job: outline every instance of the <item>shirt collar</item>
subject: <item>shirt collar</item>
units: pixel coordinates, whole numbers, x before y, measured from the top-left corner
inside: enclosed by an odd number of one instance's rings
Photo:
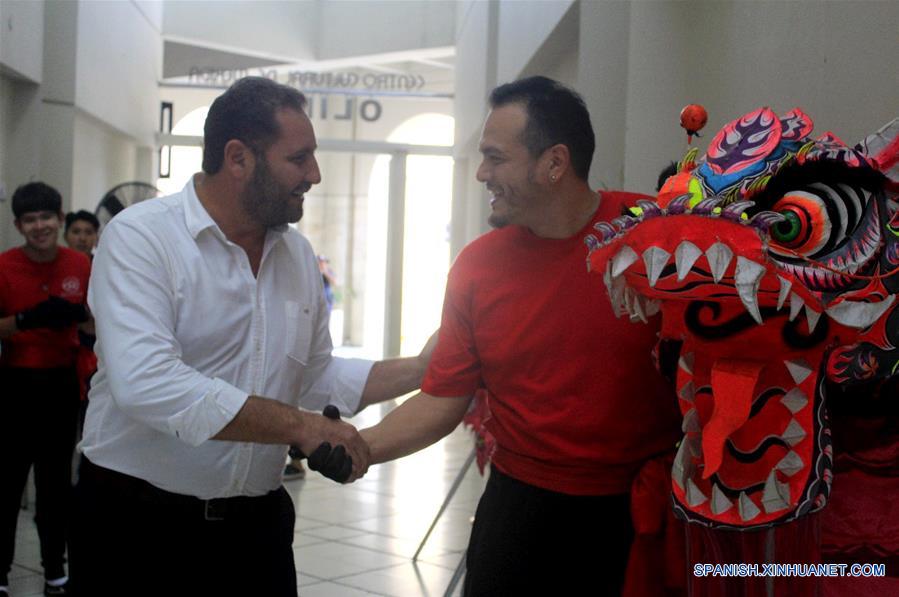
[[[184,188],[185,199],[184,203],[185,221],[188,230],[193,238],[196,239],[201,231],[212,228],[222,234],[218,226],[206,210],[200,201],[196,193],[194,182],[196,175],[190,177]]]
[[[189,179],[184,188],[185,198],[185,220],[187,228],[193,238],[196,239],[202,231],[211,228],[219,236],[225,240],[224,234],[202,204],[197,195],[194,182],[196,174]],[[286,223],[269,229],[266,236],[266,244],[279,240],[290,229]]]

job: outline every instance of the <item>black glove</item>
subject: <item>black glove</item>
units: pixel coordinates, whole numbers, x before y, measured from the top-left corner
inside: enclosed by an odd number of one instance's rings
[[[51,297],[31,308],[16,314],[15,319],[17,329],[22,330],[41,328],[61,329],[76,323],[87,321],[88,314],[84,304],[77,304],[56,296]]]
[[[329,442],[323,442],[308,458],[307,462],[310,470],[317,471],[324,476],[339,483],[343,483],[348,480],[352,471],[352,458],[347,454],[343,445],[339,445],[332,448]]]
[[[352,457],[346,453],[344,446],[340,445],[333,448],[329,442],[323,442],[308,457],[307,461],[309,468],[339,483],[343,483],[349,478],[352,471]],[[323,410],[323,416],[333,420],[340,420],[340,414],[336,406],[328,404]],[[303,458],[305,454],[297,447],[293,446],[290,450],[291,457],[298,458]]]

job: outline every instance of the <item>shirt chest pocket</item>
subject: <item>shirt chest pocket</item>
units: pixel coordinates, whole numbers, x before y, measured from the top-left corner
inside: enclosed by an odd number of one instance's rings
[[[294,301],[286,301],[285,307],[286,311],[285,316],[286,328],[285,333],[286,347],[286,353],[290,359],[302,365],[307,365],[310,357],[311,343],[313,335],[314,311],[310,305]]]

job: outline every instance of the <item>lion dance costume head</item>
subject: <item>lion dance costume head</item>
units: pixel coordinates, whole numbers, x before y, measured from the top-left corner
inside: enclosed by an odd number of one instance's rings
[[[715,135],[703,157],[693,148],[662,187],[655,201],[638,201],[638,207],[612,221],[599,223],[587,238],[589,268],[603,277],[616,311],[640,320],[662,311],[662,341],[680,346],[673,359],[684,434],[672,470],[675,511],[681,518],[713,528],[746,530],[785,523],[825,506],[830,492],[833,455],[826,398],[846,386],[861,386],[871,394],[899,395],[899,204],[896,200],[899,178],[899,119],[851,148],[830,132],[812,139],[813,121],[798,108],[779,118],[769,108],[760,108],[727,125]]]

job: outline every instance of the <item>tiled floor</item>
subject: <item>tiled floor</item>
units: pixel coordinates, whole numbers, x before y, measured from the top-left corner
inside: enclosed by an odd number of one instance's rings
[[[475,465],[471,466],[453,499],[429,538],[416,563],[412,563],[412,557],[471,450],[471,433],[460,428],[441,442],[415,455],[393,462],[372,467],[366,476],[352,485],[340,486],[314,473],[307,473],[307,479],[285,483],[296,504],[297,514],[294,548],[299,592],[302,597],[353,597],[367,595],[406,597],[443,595],[468,541],[471,520],[484,485]],[[32,510],[21,512],[18,529],[15,560],[10,579],[11,597],[41,596],[43,586],[37,537]],[[349,422],[361,427],[370,426],[391,409],[392,402],[370,408]]]

